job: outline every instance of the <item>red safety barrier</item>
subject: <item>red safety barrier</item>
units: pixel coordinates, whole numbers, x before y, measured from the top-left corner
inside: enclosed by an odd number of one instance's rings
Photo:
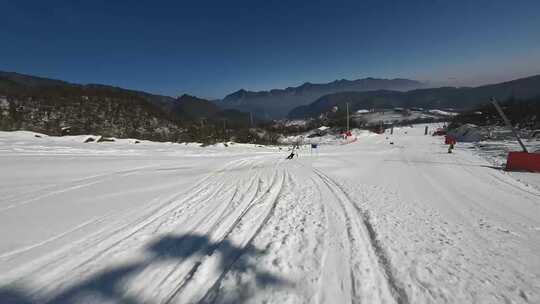
[[[432,135],[435,136],[442,136],[447,134],[446,130],[442,128],[436,128],[438,129],[435,132],[434,131]]]
[[[451,136],[447,135],[445,135],[445,144],[454,144],[455,146],[456,142],[456,139]]]
[[[523,171],[540,172],[540,153],[515,152],[509,152],[507,159],[506,167],[505,169],[509,171]]]

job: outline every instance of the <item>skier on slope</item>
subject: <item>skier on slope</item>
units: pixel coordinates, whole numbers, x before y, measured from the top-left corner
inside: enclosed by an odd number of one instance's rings
[[[293,150],[289,156],[287,156],[287,160],[288,158],[289,160],[294,158],[295,154]]]
[[[295,154],[295,146],[293,145],[290,155],[285,159],[289,159],[289,160],[294,158]]]

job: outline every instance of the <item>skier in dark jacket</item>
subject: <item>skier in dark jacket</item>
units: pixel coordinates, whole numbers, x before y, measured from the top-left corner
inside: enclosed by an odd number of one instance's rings
[[[286,158],[289,159],[293,159],[295,155],[294,151],[290,152],[292,153]]]
[[[295,155],[295,146],[293,145],[290,155],[285,159],[293,159]]]

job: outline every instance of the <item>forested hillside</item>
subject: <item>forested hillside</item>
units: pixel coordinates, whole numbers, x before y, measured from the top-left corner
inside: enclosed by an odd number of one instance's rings
[[[251,129],[258,123],[247,113],[231,109],[223,110],[210,101],[187,95],[175,98],[115,87],[95,84],[85,85],[74,84],[58,80],[0,71],[0,130],[8,131],[19,130],[28,130],[53,135],[62,135],[93,134],[114,137],[128,137],[161,141],[183,142],[187,141],[209,143],[218,141],[235,140],[241,142],[266,142],[271,137],[268,132],[264,134]]]
[[[59,84],[36,86],[23,85],[10,80],[0,78],[0,130],[30,130],[52,135],[71,134],[97,134],[106,136],[129,137],[158,140],[181,140],[183,131],[179,123],[155,106],[136,94],[111,88],[95,86],[77,86],[66,84]]]

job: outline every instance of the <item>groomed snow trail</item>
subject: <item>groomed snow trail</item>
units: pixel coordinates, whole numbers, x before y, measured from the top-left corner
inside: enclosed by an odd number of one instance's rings
[[[21,176],[16,181],[1,174],[3,200],[0,206],[0,235],[5,242],[0,247],[0,303],[425,303],[537,303],[540,298],[540,205],[538,188],[520,183],[511,175],[495,169],[468,151],[458,149],[450,156],[436,138],[422,136],[423,128],[397,130],[391,146],[384,135],[360,137],[358,142],[344,146],[323,146],[320,153],[312,155],[304,151],[299,159],[285,160],[285,153],[270,147],[239,146],[220,149],[146,143],[135,148],[130,145],[97,145],[35,146],[34,137],[17,139],[0,152],[0,162]],[[20,163],[9,160],[18,156]]]
[[[295,162],[284,162],[283,158],[254,157],[233,161],[203,179],[187,192],[159,200],[119,218],[97,232],[35,262],[17,269],[13,276],[15,285],[23,283],[32,286],[31,299],[54,303],[67,303],[113,301],[171,303],[233,303],[245,301],[274,301],[279,297],[300,302],[395,302],[406,303],[406,295],[401,292],[385,270],[385,261],[371,239],[362,215],[338,185],[322,173]],[[8,259],[12,254],[4,254],[3,258]],[[292,276],[280,277],[284,273]]]

